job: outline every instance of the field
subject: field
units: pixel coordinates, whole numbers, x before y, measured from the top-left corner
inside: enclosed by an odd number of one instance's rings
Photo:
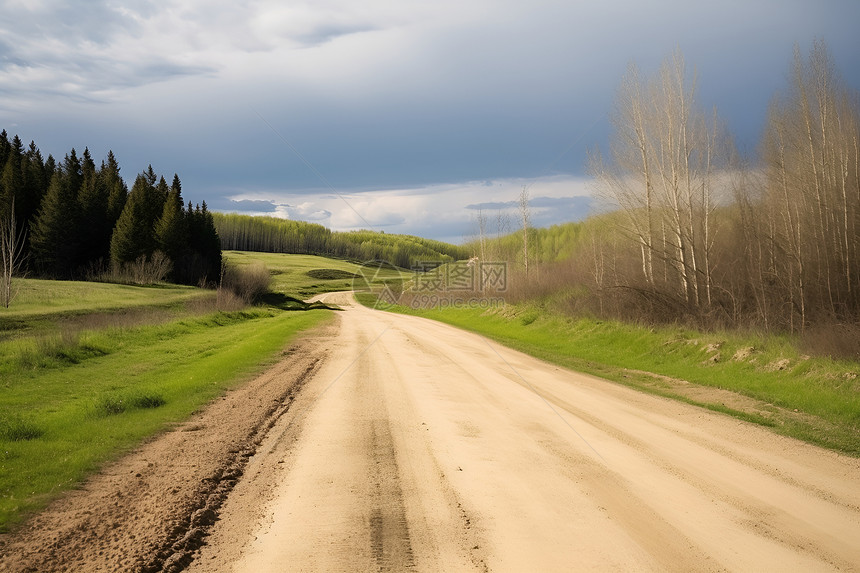
[[[772,428],[776,432],[829,448],[856,457],[860,457],[860,363],[805,355],[797,349],[797,340],[786,337],[746,335],[735,333],[700,333],[676,327],[653,328],[589,319],[575,319],[554,315],[536,304],[520,304],[491,309],[447,308],[416,310],[401,306],[384,306],[389,310],[422,316],[470,330],[537,357],[578,371],[592,374],[648,392],[677,399]],[[374,304],[374,295],[362,295],[359,301]]]
[[[14,281],[19,293],[9,309],[0,309],[0,531],[6,530],[94,471],[148,437],[174,425],[229,388],[235,387],[277,361],[294,336],[332,317],[330,311],[284,312],[284,308],[309,308],[298,300],[325,291],[351,289],[355,276],[377,281],[400,280],[400,271],[365,269],[356,264],[317,257],[228,252],[224,259],[235,265],[264,264],[273,276],[272,299],[276,302],[227,312],[217,310],[215,292],[195,288],[167,285],[144,287],[98,283],[23,279]]]
[[[233,251],[226,251],[223,256],[227,262],[238,266],[261,264],[268,268],[273,277],[272,291],[284,293],[303,298],[326,292],[354,290],[364,288],[370,283],[399,282],[409,278],[409,272],[392,268],[378,268],[359,265],[351,262],[312,255],[291,255],[268,253]]]

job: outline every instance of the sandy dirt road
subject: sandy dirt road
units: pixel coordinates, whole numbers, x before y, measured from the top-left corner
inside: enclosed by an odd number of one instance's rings
[[[188,570],[201,572],[330,571],[469,571],[845,571],[860,570],[860,461],[777,436],[759,427],[552,366],[467,333],[431,321],[373,311],[350,303],[347,295],[333,294],[326,301],[345,305],[337,327],[325,341],[328,356],[309,378],[287,414],[279,418],[256,451]]]

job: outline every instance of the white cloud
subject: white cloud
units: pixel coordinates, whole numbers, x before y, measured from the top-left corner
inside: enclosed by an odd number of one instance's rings
[[[348,190],[335,194],[323,191],[301,194],[272,191],[240,192],[230,197],[233,202],[266,201],[276,205],[274,216],[319,222],[335,230],[373,229],[406,234],[416,234],[458,243],[474,234],[478,206],[485,205],[484,214],[494,221],[499,211],[509,212],[513,216],[522,187],[527,184],[532,198],[531,212],[535,224],[544,226],[582,219],[588,212],[590,184],[588,179],[565,176],[548,176],[531,180],[515,179],[479,181],[412,188],[377,190]]]

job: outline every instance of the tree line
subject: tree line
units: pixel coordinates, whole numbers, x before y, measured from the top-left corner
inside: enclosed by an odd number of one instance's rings
[[[807,56],[795,48],[787,88],[772,99],[758,152],[752,157],[742,157],[715,109],[705,110],[699,105],[695,79],[690,77],[682,54],[676,51],[653,76],[644,76],[631,64],[621,84],[611,116],[613,129],[608,150],[592,150],[588,158],[596,196],[604,202],[604,212],[583,222],[544,230],[526,228],[469,245],[473,253],[506,258],[524,270],[523,233],[528,233],[529,256],[538,268],[528,277],[523,296],[564,292],[570,310],[632,320],[685,321],[702,326],[749,326],[792,333],[827,324],[857,324],[860,319],[860,95],[842,82],[825,44],[816,42]],[[500,230],[511,222],[500,214],[497,225]],[[482,238],[487,220],[478,220]]]
[[[17,134],[10,139],[4,129],[0,135],[0,221],[16,221],[21,239],[20,255],[28,272],[44,277],[63,279],[92,278],[103,276],[141,281],[166,279],[191,285],[218,279],[221,265],[220,241],[205,202],[201,205],[184,204],[179,176],[175,175],[170,185],[150,167],[137,175],[130,191],[120,174],[120,166],[111,150],[98,167],[86,148],[80,158],[74,148],[59,163],[50,154],[45,160],[34,141],[25,148]]]
[[[295,254],[313,254],[364,262],[374,260],[386,261],[402,268],[415,268],[426,262],[447,262],[468,258],[468,249],[443,242],[409,235],[390,234],[368,230],[344,232],[334,232],[320,224],[269,217],[215,213],[214,221],[224,249]]]
[[[490,221],[480,213],[477,222],[479,238],[467,245],[474,255],[511,261],[522,275],[513,281],[512,298],[552,295],[568,311],[631,320],[694,322],[697,326],[756,327],[774,331],[803,332],[837,324],[843,329],[860,321],[860,95],[842,82],[825,44],[816,42],[807,56],[795,48],[787,89],[773,98],[757,154],[741,157],[716,110],[704,111],[680,51],[668,58],[657,73],[645,77],[631,64],[621,84],[611,116],[613,128],[608,151],[594,149],[588,157],[596,197],[604,203],[603,213],[583,221],[542,230],[523,226],[512,233],[510,214],[498,213],[495,236],[489,231]],[[525,276],[526,257],[532,260],[535,271]]]
[[[786,91],[773,98],[758,156],[743,162],[715,111],[705,112],[697,104],[695,82],[688,78],[681,54],[675,54],[654,78],[642,78],[632,67],[621,86],[614,116],[615,131],[608,161],[594,153],[591,168],[603,195],[621,208],[620,228],[638,253],[635,271],[629,258],[614,256],[604,286],[623,286],[659,314],[682,315],[798,331],[814,323],[853,320],[860,318],[860,262],[860,110],[857,93],[842,84],[825,44],[816,42],[807,58],[796,48]],[[597,255],[606,261],[607,249]]]

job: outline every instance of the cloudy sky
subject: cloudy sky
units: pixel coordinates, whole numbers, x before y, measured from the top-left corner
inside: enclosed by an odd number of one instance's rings
[[[607,144],[613,97],[629,62],[650,73],[677,47],[698,75],[701,105],[717,108],[742,148],[754,150],[771,96],[784,87],[794,44],[806,53],[816,37],[826,42],[846,83],[860,90],[860,3],[856,0],[725,0],[718,2],[683,0],[418,0],[316,0],[310,1],[136,0],[1,0],[0,5],[0,127],[58,157],[87,145],[98,162],[113,148],[129,182],[150,163],[158,173],[179,174],[186,197],[218,209],[317,221],[335,229],[365,228],[410,233],[457,242],[473,233],[478,208],[494,220],[529,185],[535,224],[546,225],[583,218],[589,210],[586,150]]]

